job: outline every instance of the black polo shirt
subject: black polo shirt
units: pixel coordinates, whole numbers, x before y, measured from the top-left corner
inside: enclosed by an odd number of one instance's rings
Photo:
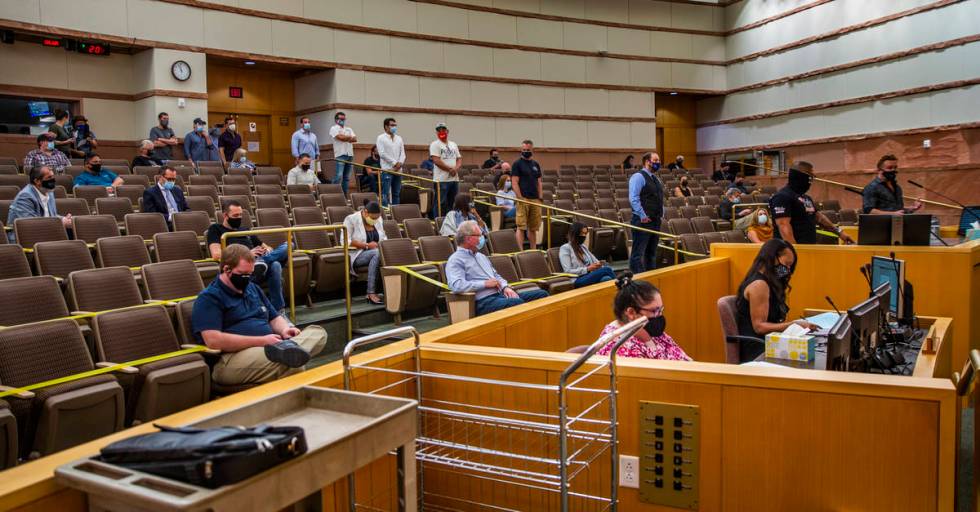
[[[771,197],[769,204],[773,219],[788,218],[797,244],[815,244],[817,239],[816,234],[817,225],[816,218],[817,210],[814,202],[811,197],[805,194],[801,195],[795,192],[786,185]],[[781,238],[778,228],[773,231],[775,236]]]
[[[896,181],[893,183],[894,191],[887,186],[885,182],[876,177],[863,190],[863,213],[868,214],[873,209],[892,212],[904,210],[904,202],[902,190]]]
[[[499,159],[495,160],[493,158],[489,158],[482,164],[482,168],[485,169],[493,168],[494,167],[501,162]]]
[[[538,182],[541,177],[540,165],[535,160],[520,158],[512,164],[511,175],[518,178],[519,187],[522,197],[528,199],[540,199],[538,193]]]
[[[249,282],[243,294],[224,284],[219,277],[214,279],[209,286],[196,297],[192,313],[192,328],[195,339],[199,344],[204,344],[200,332],[212,330],[244,336],[263,336],[274,333],[270,323],[279,315],[257,284]]]
[[[210,225],[206,233],[206,239],[208,245],[221,243],[221,238],[224,233],[229,232],[239,231],[243,229],[238,230],[226,227],[222,224],[215,223]],[[227,245],[236,244],[242,244],[250,249],[263,245],[259,238],[253,235],[248,236],[232,237],[227,240]]]

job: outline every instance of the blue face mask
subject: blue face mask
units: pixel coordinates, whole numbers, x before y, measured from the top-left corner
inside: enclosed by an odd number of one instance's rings
[[[303,129],[307,131],[309,131],[311,128],[311,124],[309,123],[304,123],[303,125]]]
[[[391,134],[393,135],[397,133],[397,126],[391,126],[390,129]]]
[[[204,126],[198,125],[199,126],[195,126],[195,128],[196,132],[200,133],[204,132]]]
[[[480,235],[480,237],[477,246],[477,250],[482,250],[484,247],[486,243],[486,239],[484,235]]]
[[[164,181],[163,185],[166,190],[173,190],[175,186],[175,182],[168,181]]]
[[[49,141],[48,143],[47,141],[47,149],[50,150],[54,150],[55,148],[55,144],[53,141]]]
[[[655,162],[651,164],[652,168],[653,171],[657,171],[661,168],[661,164],[659,162]]]
[[[337,123],[339,126],[344,126],[345,124],[345,119],[339,119],[338,118]]]

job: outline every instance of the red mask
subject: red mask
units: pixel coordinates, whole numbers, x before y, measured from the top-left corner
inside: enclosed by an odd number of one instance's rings
[[[437,136],[439,140],[444,142],[447,141],[448,137],[448,131],[441,131],[437,133]]]

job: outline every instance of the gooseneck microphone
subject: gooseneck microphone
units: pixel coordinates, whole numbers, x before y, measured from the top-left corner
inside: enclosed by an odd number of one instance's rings
[[[825,300],[829,303],[838,315],[842,315],[841,311],[837,307],[829,296],[825,296]]]

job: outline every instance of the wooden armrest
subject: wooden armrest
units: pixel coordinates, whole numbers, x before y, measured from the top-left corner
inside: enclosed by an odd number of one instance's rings
[[[20,391],[9,396],[13,396],[20,399],[31,399],[35,398],[35,394],[30,391]],[[0,392],[5,392],[14,391],[18,389],[18,388],[0,385]]]
[[[222,352],[216,349],[207,348],[201,352],[213,355],[220,355]],[[200,347],[205,345],[189,344],[184,344],[180,345],[180,349],[188,349]]]
[[[135,367],[128,366],[124,366],[117,369],[120,373],[131,374],[139,374],[139,369]],[[94,365],[98,368],[107,368],[119,365],[118,363],[108,362],[99,362]]]

